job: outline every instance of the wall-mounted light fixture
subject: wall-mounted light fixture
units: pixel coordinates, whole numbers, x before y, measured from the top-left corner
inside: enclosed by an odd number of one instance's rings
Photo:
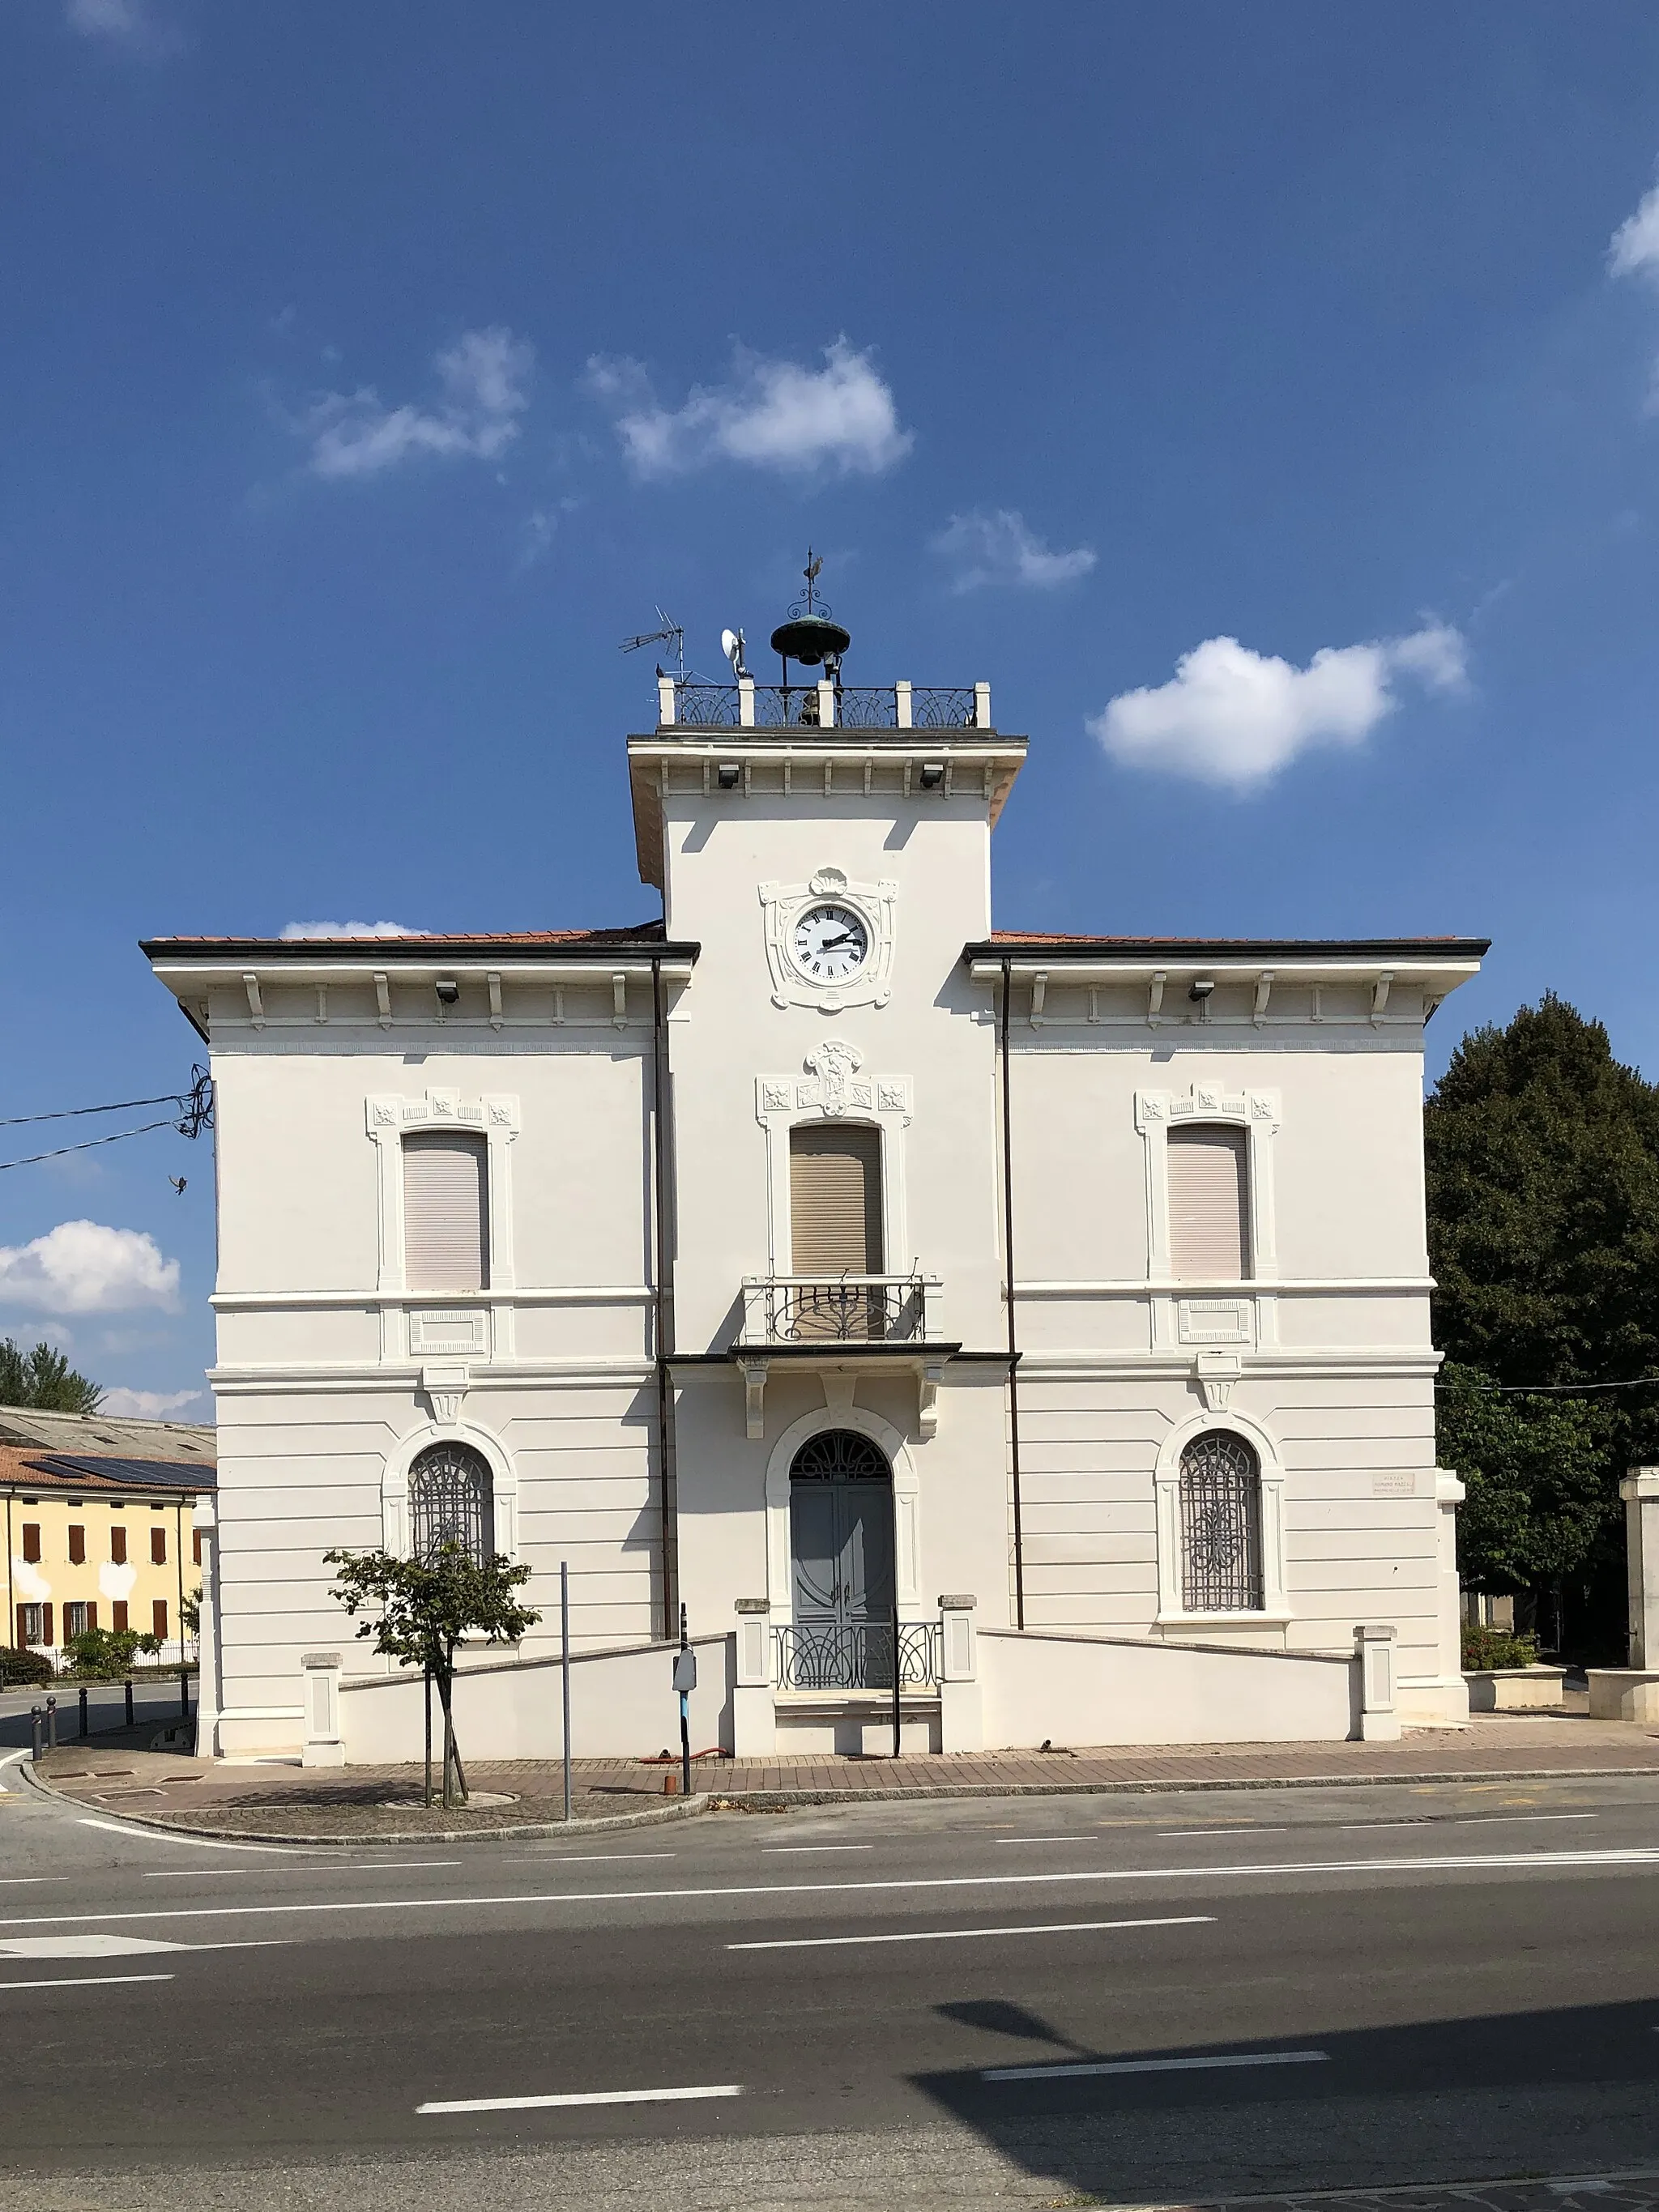
[[[718,764],[717,775],[719,787],[724,790],[730,790],[736,787],[740,780],[742,772],[740,763],[733,762],[723,762]]]
[[[1213,978],[1194,978],[1189,988],[1188,996],[1197,1007],[1199,1021],[1206,1023],[1209,1018],[1209,1002],[1216,987]]]
[[[922,788],[928,790],[938,789],[943,783],[945,773],[945,763],[939,762],[923,762],[920,770],[920,781]]]
[[[450,977],[441,977],[435,981],[434,987],[436,996],[441,1006],[446,1008],[452,1007],[457,1004],[459,995],[459,981]]]

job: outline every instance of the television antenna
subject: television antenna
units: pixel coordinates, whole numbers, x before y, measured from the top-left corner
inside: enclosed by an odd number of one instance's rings
[[[684,627],[675,623],[659,605],[655,608],[660,627],[652,632],[637,635],[622,642],[619,649],[628,654],[657,644],[672,643],[676,648],[676,678],[683,683],[685,677]],[[659,678],[666,672],[659,661],[656,672]]]

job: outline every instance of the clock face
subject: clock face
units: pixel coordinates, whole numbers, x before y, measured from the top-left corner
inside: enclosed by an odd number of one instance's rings
[[[794,922],[790,940],[793,957],[801,973],[814,982],[828,985],[848,981],[865,964],[870,954],[870,931],[863,917],[849,907],[832,902],[815,902],[801,912]]]

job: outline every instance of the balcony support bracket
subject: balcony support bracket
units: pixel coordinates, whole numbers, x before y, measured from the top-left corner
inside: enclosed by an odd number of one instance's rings
[[[937,1431],[939,1394],[946,1363],[944,1357],[929,1357],[922,1358],[918,1370],[918,1420],[920,1435],[925,1439],[933,1437]]]
[[[748,1440],[757,1441],[764,1437],[764,1407],[765,1388],[769,1363],[765,1358],[741,1357],[738,1362],[744,1377],[745,1395],[745,1433]]]

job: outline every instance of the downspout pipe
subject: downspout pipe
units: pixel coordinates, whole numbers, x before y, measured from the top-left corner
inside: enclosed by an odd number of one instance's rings
[[[1010,1049],[1011,964],[1006,956],[1001,961],[1001,992],[1000,1007],[1000,1043],[1001,1101],[1005,1281],[1008,1361],[1009,1416],[1016,1627],[1023,1631],[1026,1627],[1018,1393],[1018,1350],[1015,1287],[1014,1235]]]
[[[677,1480],[673,1450],[670,1364],[674,1348],[673,1301],[673,1243],[669,1208],[668,1109],[669,1085],[665,1005],[660,956],[651,960],[653,1007],[653,1165],[655,1226],[653,1305],[655,1362],[657,1453],[660,1485],[660,1547],[663,1638],[672,1640],[679,1609]]]

